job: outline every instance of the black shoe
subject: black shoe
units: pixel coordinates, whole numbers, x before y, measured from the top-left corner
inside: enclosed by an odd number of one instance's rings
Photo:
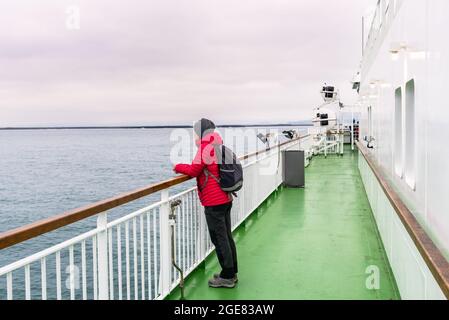
[[[233,279],[226,279],[219,277],[215,277],[208,281],[208,283],[209,287],[216,288],[234,288],[236,284],[235,283]]]

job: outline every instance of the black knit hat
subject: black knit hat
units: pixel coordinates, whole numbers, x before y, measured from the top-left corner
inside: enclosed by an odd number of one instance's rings
[[[206,134],[210,133],[216,129],[216,127],[214,123],[210,120],[206,119],[203,118],[195,123],[193,127],[195,133],[201,138],[203,138],[205,134]]]

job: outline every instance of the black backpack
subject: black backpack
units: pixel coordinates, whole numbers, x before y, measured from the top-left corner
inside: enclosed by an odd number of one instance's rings
[[[235,195],[238,191],[242,189],[243,185],[243,168],[239,160],[233,151],[223,145],[218,146],[214,146],[215,152],[217,158],[219,169],[219,177],[214,176],[207,168],[203,170],[205,171],[206,179],[203,185],[202,189],[204,189],[207,184],[209,176],[210,176],[219,183],[220,187],[224,192],[231,193]]]

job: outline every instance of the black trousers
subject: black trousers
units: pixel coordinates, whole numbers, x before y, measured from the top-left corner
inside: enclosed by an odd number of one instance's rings
[[[223,205],[211,207],[205,207],[205,215],[210,235],[212,242],[215,246],[218,260],[222,269],[220,276],[226,279],[232,279],[238,272],[236,246],[232,236],[231,215],[232,201],[231,203]]]

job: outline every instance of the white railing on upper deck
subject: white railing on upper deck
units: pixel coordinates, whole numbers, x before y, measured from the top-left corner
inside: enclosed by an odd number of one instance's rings
[[[372,17],[372,21],[365,21],[370,27],[366,39],[364,39],[363,50],[364,57],[368,55],[372,52],[372,49],[376,46],[377,42],[384,31],[388,28],[399,9],[402,4],[402,0],[378,0],[376,8]]]
[[[163,299],[179,284],[180,278],[171,263],[170,208],[172,201],[181,200],[181,204],[176,208],[175,241],[176,262],[187,275],[200,265],[214,249],[208,234],[204,215],[196,193],[196,187],[170,197],[169,189],[162,190],[160,201],[113,221],[108,221],[107,212],[101,212],[97,217],[97,228],[13,263],[0,268],[0,279],[5,278],[6,288],[0,288],[0,299],[68,299],[72,300],[89,299]],[[232,227],[236,228],[270,196],[282,184],[282,162],[280,156],[282,150],[297,147],[302,143],[308,144],[309,137],[276,147],[267,152],[246,158],[244,168],[244,186],[235,200],[232,212]]]

